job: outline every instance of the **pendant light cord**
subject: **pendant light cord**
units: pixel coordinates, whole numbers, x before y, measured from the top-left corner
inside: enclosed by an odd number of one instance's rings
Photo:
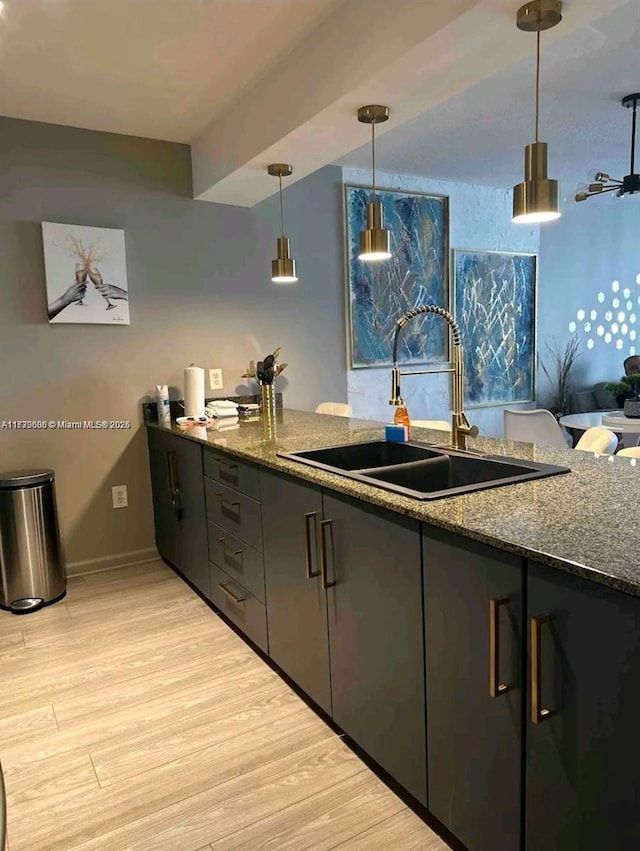
[[[636,129],[636,119],[637,103],[637,99],[634,99],[633,103],[632,124],[631,147],[631,154],[630,173],[631,175],[635,174],[635,151]]]
[[[375,169],[375,121],[372,121],[371,128],[372,126],[372,170],[373,174],[372,185],[372,190],[373,200],[375,203],[376,197],[376,192]]]
[[[284,237],[285,233],[284,220],[283,204],[282,185],[282,176],[280,173],[279,178],[279,186],[280,202],[281,222],[282,236]]]
[[[538,20],[537,33],[537,48],[536,71],[536,89],[535,112],[535,142],[538,143],[539,139],[539,100],[540,78],[540,51],[541,37],[540,20]]]

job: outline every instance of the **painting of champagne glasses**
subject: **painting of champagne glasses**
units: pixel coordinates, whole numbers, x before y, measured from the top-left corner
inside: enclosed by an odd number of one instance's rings
[[[42,222],[48,317],[50,323],[68,323],[130,325],[124,230]]]

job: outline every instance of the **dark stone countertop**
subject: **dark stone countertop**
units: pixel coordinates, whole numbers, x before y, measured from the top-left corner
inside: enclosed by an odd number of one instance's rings
[[[220,431],[213,428],[182,431],[180,427],[147,423],[148,427],[171,432],[339,492],[538,561],[635,596],[640,596],[640,559],[634,554],[640,550],[640,461],[637,468],[634,459],[594,454],[570,449],[564,450],[490,438],[479,438],[469,441],[469,447],[491,455],[503,455],[571,467],[571,473],[432,501],[420,501],[278,457],[275,453],[311,449],[384,438],[384,423],[330,416],[286,409],[279,413],[276,439],[264,441],[261,421],[241,422],[236,430]],[[443,432],[413,428],[411,440],[434,443],[443,442]]]

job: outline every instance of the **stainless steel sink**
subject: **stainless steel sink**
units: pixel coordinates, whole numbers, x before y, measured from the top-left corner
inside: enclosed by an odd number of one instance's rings
[[[462,494],[478,490],[513,484],[570,472],[570,468],[501,456],[481,456],[414,443],[396,443],[382,440],[320,449],[277,454],[281,457],[301,463],[421,500],[435,499]]]

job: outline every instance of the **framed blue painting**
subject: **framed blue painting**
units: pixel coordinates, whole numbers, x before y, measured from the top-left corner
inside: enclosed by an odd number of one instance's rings
[[[397,190],[377,190],[376,197],[382,203],[385,226],[391,233],[392,258],[376,263],[359,261],[359,233],[365,227],[366,207],[371,198],[370,187],[345,185],[345,210],[348,286],[349,353],[351,368],[391,366],[395,321],[406,311],[420,304],[431,303],[449,309],[448,238],[448,197]],[[448,328],[432,316],[423,316],[407,325],[400,340],[397,362],[404,364],[442,363],[448,360]]]
[[[487,251],[476,251],[456,249],[453,253],[453,268],[454,314],[460,327],[464,356],[465,381],[464,406],[475,407],[533,401],[535,396],[536,320],[536,292],[537,258],[536,254]]]

